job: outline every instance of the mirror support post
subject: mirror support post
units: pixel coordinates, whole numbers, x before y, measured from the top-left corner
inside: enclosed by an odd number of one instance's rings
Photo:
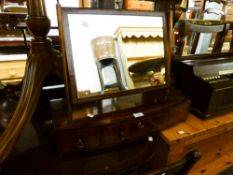
[[[20,99],[11,119],[7,127],[4,132],[0,137],[0,164],[5,160],[12,150],[17,141],[25,126],[30,120],[37,106],[45,76],[49,73],[50,69],[50,61],[53,56],[53,51],[51,41],[47,38],[47,34],[50,28],[50,22],[46,14],[43,0],[27,0],[28,13],[27,26],[30,31],[33,34],[34,38],[31,42],[31,46],[29,55],[27,61],[24,79]]]

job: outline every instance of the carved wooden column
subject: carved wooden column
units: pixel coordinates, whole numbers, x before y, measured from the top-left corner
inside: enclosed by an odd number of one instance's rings
[[[24,127],[30,120],[32,116],[37,105],[44,79],[50,70],[51,65],[50,61],[53,56],[53,52],[51,44],[51,41],[47,38],[47,34],[50,28],[50,22],[47,17],[45,8],[43,0],[27,0],[28,12],[27,24],[28,28],[31,32],[35,38],[31,42],[31,47],[27,62],[21,95],[19,102],[10,122],[8,126],[0,138],[0,162],[2,163],[9,154],[14,146]]]

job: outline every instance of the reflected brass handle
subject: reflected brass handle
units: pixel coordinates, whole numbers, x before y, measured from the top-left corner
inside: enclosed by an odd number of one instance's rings
[[[75,145],[76,147],[80,149],[83,148],[84,148],[85,145],[84,144],[82,140],[80,139],[78,139],[78,141]]]
[[[15,71],[17,70],[12,69],[14,70],[10,70],[9,73],[11,77],[15,77],[17,72]]]
[[[125,140],[126,138],[126,133],[125,132],[121,130],[120,133],[120,138],[121,140]]]
[[[143,123],[142,122],[138,122],[137,126],[138,126],[139,129],[143,129],[145,127]]]

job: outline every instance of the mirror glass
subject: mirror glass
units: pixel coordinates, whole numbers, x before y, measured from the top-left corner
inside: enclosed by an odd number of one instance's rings
[[[163,15],[149,12],[135,13],[128,12],[85,10],[80,10],[76,13],[67,13],[63,12],[62,27],[64,34],[64,44],[68,65],[69,74],[73,77],[75,86],[77,91],[76,93],[78,98],[83,98],[93,96],[130,90],[134,90],[139,88],[152,87],[161,87],[166,85],[166,80],[164,34],[164,22]]]

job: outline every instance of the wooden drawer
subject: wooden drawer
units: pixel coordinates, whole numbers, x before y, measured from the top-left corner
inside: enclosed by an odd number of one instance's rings
[[[141,138],[150,136],[154,134],[158,131],[157,126],[152,122],[151,118],[145,118],[141,119],[135,119],[135,121],[125,122],[126,123],[117,124],[109,126],[104,127],[103,130],[104,135],[103,136],[104,140],[103,141],[103,145],[108,146],[113,146],[121,144],[128,142],[132,142]]]
[[[157,135],[157,132],[180,122],[186,120],[188,108],[189,108],[190,102],[188,99],[184,98],[177,99],[175,101],[171,100],[161,106],[161,105],[156,106],[156,105],[144,108],[143,107],[135,109],[123,111],[121,113],[115,114],[115,113],[104,116],[96,116],[93,118],[85,118],[81,119],[77,122],[73,122],[67,123],[68,114],[62,104],[63,100],[59,102],[55,100],[51,102],[52,110],[54,116],[57,116],[56,120],[54,120],[57,139],[57,143],[60,153],[63,154],[74,152],[81,152],[91,150],[96,150],[113,147],[135,142],[144,139],[148,139],[153,138],[149,136]]]
[[[123,4],[123,8],[126,10],[140,10],[153,11],[154,9],[154,2],[152,1],[148,1],[132,0],[125,0]]]
[[[59,132],[57,134],[58,147],[59,151],[67,153],[70,152],[82,151],[95,149],[100,146],[100,135],[101,137],[100,129],[98,128],[86,128],[88,129],[71,130]]]
[[[59,147],[59,151],[64,153],[73,152],[80,152],[89,150],[93,150],[105,148],[114,146],[122,144],[127,142],[131,142],[150,136],[154,135],[157,131],[157,129],[150,118],[145,119],[136,119],[133,121],[104,126],[92,128],[74,130],[70,130],[59,132],[57,132],[57,138]]]
[[[25,69],[26,61],[11,61],[9,62],[0,62],[0,80],[7,80],[18,79],[22,79],[24,75]]]

